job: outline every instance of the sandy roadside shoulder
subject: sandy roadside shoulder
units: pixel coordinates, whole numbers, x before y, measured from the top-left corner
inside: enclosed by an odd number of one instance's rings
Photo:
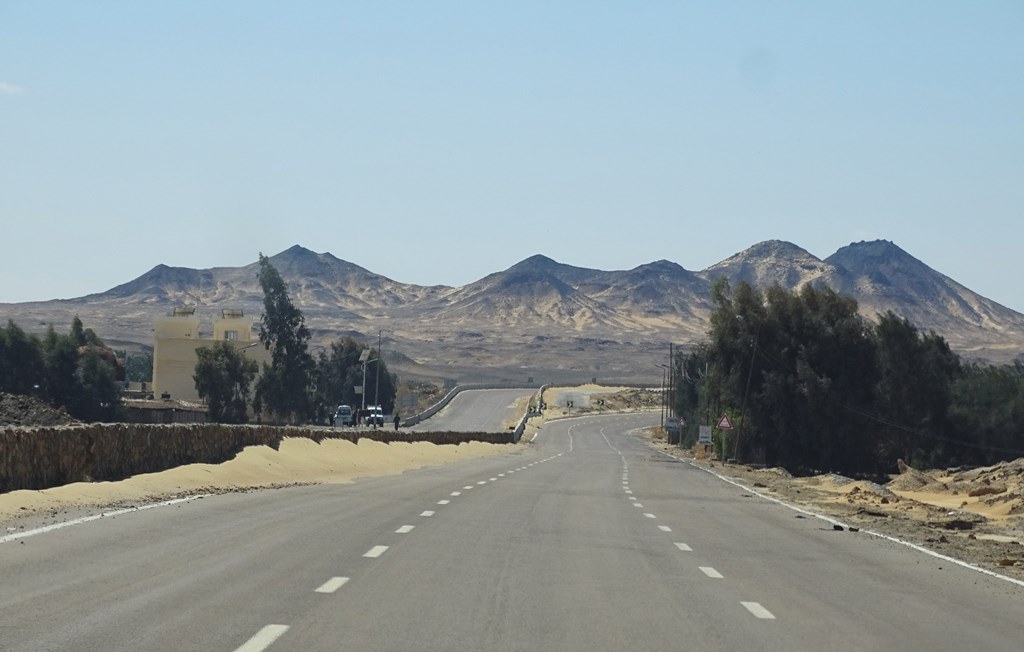
[[[756,492],[837,520],[847,525],[851,534],[858,535],[868,531],[892,537],[1018,580],[1024,580],[1024,524],[1020,484],[1000,492],[994,500],[990,495],[969,496],[967,491],[958,491],[955,484],[941,472],[910,471],[882,484],[830,474],[806,477],[793,477],[782,469],[762,469],[698,458],[690,451],[667,445],[663,439],[648,431],[642,434],[652,448],[683,459],[699,467],[731,479]],[[1021,461],[976,470],[977,475],[1005,473],[1008,466],[1014,471]],[[979,482],[986,485],[984,476]]]
[[[352,482],[358,478],[398,474],[408,470],[495,455],[509,454],[521,449],[514,445],[469,442],[457,445],[437,445],[425,442],[387,444],[361,438],[357,444],[345,440],[325,439],[320,443],[304,438],[284,438],[278,450],[265,446],[247,447],[233,459],[220,464],[191,464],[156,473],[142,474],[116,482],[77,483],[38,491],[23,490],[0,494],[0,535],[72,519],[88,513],[158,502],[186,496],[306,484],[336,484]]]

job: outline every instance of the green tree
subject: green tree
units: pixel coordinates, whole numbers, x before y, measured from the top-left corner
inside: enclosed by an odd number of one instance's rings
[[[294,306],[288,294],[287,287],[279,272],[262,252],[259,256],[259,270],[257,276],[264,295],[263,327],[260,334],[260,340],[271,353],[271,364],[265,364],[256,386],[255,408],[258,412],[265,408],[280,420],[293,423],[314,417],[315,363],[308,351],[310,334],[301,311]]]
[[[70,413],[81,420],[93,422],[116,422],[120,409],[120,389],[115,376],[115,371],[111,364],[100,355],[93,346],[85,349],[76,373],[77,379],[77,394],[68,407]]]
[[[231,341],[221,341],[208,346],[199,347],[196,351],[198,359],[193,377],[199,397],[207,402],[210,420],[219,423],[245,423],[248,419],[247,410],[250,394],[250,387],[259,370],[257,362],[247,357]]]
[[[968,463],[989,465],[1002,460],[1024,457],[1024,365],[1018,362],[1013,365],[995,366],[972,364],[965,367],[963,375],[952,385],[952,401],[950,409],[950,419],[953,424],[953,436],[948,446],[956,451],[954,464]]]
[[[318,404],[323,406],[325,411],[331,410],[340,404],[347,404],[354,407],[362,406],[362,396],[356,392],[356,388],[363,385],[363,367],[359,357],[368,347],[351,337],[331,343],[328,351],[319,353],[316,365]],[[385,413],[393,410],[398,381],[394,374],[390,374],[384,361],[380,360],[376,349],[369,349],[366,379],[366,394],[367,404],[372,403],[375,397],[379,400]],[[376,364],[381,364],[380,373],[380,387],[378,392],[376,384],[377,375]]]
[[[795,470],[827,469],[849,471],[871,466],[873,445],[865,439],[861,411],[870,407],[874,355],[869,329],[857,314],[857,302],[830,289],[806,285],[795,293],[776,286],[763,294],[743,281],[734,290],[722,279],[711,288],[714,306],[710,321],[708,344],[702,351],[706,368],[698,391],[708,396],[685,398],[691,410],[696,404],[709,411],[730,413],[740,429],[726,454],[734,452],[742,459],[757,458]],[[686,378],[698,370],[689,369]]]
[[[952,383],[963,374],[959,359],[950,349],[944,339],[932,332],[923,335],[907,319],[890,312],[880,316],[875,331],[878,347],[878,365],[880,377],[875,389],[876,413],[885,424],[885,449],[888,457],[900,457],[912,464],[932,465],[947,456],[943,450],[951,434],[948,412],[952,397]]]
[[[126,379],[131,382],[140,382],[151,383],[153,362],[152,353],[148,351],[136,352],[130,352],[126,350],[122,350],[117,352],[124,361]]]
[[[38,395],[45,383],[43,357],[40,342],[38,338],[26,332],[10,319],[6,328],[0,330],[0,390],[13,394],[30,395]]]
[[[80,358],[78,345],[71,334],[58,334],[51,323],[43,342],[43,351],[45,362],[45,394],[49,403],[56,406],[70,407],[80,394],[79,378],[77,372]]]
[[[73,319],[71,330],[71,337],[77,346],[103,346],[103,342],[91,328],[85,328],[83,323],[80,318],[76,315]]]

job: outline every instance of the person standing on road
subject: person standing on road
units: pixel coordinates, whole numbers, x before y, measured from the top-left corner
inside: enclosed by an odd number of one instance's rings
[[[400,420],[400,415],[396,412],[393,419],[395,432],[399,430]]]

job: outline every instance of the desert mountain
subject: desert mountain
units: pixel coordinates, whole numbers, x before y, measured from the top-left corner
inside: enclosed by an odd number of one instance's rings
[[[739,281],[745,281],[753,286],[764,288],[779,285],[785,288],[794,289],[807,283],[826,284],[838,291],[845,291],[850,286],[848,274],[843,268],[821,260],[794,244],[777,240],[771,240],[759,243],[702,271],[699,276],[710,284],[724,275],[734,287]]]
[[[1024,316],[979,295],[934,270],[888,241],[853,243],[822,260],[794,244],[775,240],[759,243],[704,270],[694,273],[671,261],[657,261],[621,272],[573,267],[539,254],[460,288],[403,284],[326,253],[316,253],[297,245],[271,257],[319,343],[386,330],[390,349],[451,376],[480,375],[482,369],[503,370],[537,369],[580,376],[648,377],[670,342],[686,345],[703,338],[711,305],[710,286],[720,277],[764,287],[776,284],[792,290],[806,283],[826,284],[857,299],[867,319],[888,310],[907,317],[920,328],[936,330],[960,352],[997,361],[1012,360],[1024,350]],[[0,306],[1,316],[38,329],[47,323],[67,324],[76,313],[112,342],[150,346],[153,320],[177,305],[193,305],[210,313],[221,308],[241,308],[257,318],[262,311],[262,295],[256,279],[258,262],[249,265],[198,270],[158,265],[141,277],[101,293],[71,300]]]

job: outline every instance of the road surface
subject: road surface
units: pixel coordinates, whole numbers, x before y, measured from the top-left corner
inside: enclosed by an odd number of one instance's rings
[[[628,433],[659,419],[651,413],[571,419],[546,423],[533,444],[514,447],[512,454],[336,486],[315,486],[217,496],[92,522],[0,544],[0,650],[25,650],[576,650],[1019,650],[1024,640],[1024,588],[862,533],[843,532],[656,452]]]
[[[523,415],[526,406],[518,404],[521,398],[531,396],[536,393],[537,389],[494,389],[490,390],[467,390],[456,395],[448,405],[432,417],[412,427],[411,430],[422,432],[443,432],[447,431],[460,432],[502,432],[507,429],[506,422],[517,422]]]

